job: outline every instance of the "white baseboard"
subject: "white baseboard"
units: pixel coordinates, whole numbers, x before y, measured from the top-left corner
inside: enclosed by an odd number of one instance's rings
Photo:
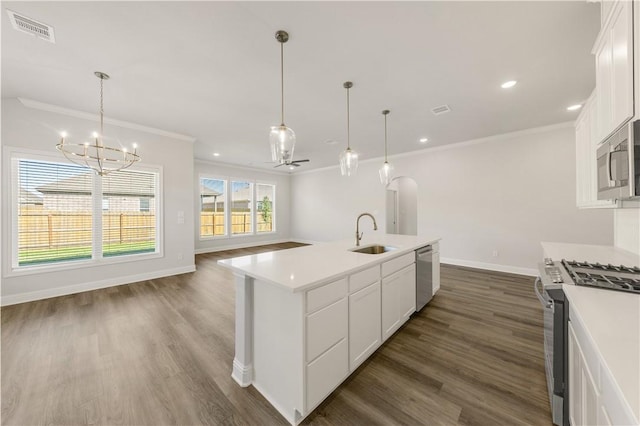
[[[211,253],[214,252],[253,247],[272,244],[277,244],[289,242],[294,241],[294,240],[287,238],[282,239],[259,241],[255,241],[236,244],[227,244],[220,246],[212,247],[198,248],[195,250],[195,254]]]
[[[487,270],[510,273],[514,274],[530,276],[538,276],[538,271],[534,268],[526,268],[506,265],[496,264],[474,261],[441,257],[441,263]]]
[[[5,306],[72,294],[99,289],[142,281],[186,273],[194,272],[196,269],[195,264],[183,267],[153,271],[146,273],[137,274],[73,285],[10,295],[1,297],[0,305]]]
[[[321,243],[318,241],[310,240],[295,238],[291,238],[289,241],[297,243],[306,244],[312,244],[310,245]]]

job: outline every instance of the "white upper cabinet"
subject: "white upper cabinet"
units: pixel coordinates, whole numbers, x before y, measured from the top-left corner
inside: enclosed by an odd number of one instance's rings
[[[634,116],[633,82],[633,1],[621,0],[603,4],[602,11],[607,14],[593,50],[596,62],[596,89],[598,128],[597,142],[601,142]]]

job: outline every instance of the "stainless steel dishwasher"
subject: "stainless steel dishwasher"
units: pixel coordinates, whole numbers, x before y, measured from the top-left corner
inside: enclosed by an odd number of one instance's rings
[[[431,299],[433,295],[433,247],[429,245],[416,250],[416,312],[420,311]]]

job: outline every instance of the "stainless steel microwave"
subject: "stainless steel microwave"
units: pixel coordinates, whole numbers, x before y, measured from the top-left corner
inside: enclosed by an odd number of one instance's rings
[[[603,142],[597,149],[597,199],[602,200],[623,200],[640,196],[640,120],[627,124]]]

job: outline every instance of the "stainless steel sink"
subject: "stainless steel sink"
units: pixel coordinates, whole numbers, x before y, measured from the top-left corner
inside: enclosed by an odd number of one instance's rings
[[[396,249],[395,247],[378,245],[369,245],[371,246],[366,246],[358,248],[350,249],[350,251],[367,254],[380,254],[388,252]]]

